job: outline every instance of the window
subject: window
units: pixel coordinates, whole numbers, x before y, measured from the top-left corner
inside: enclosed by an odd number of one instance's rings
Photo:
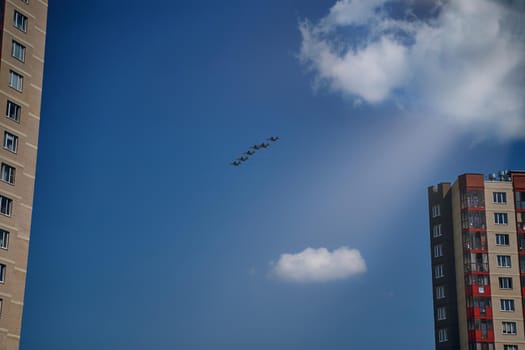
[[[9,232],[5,230],[1,229],[0,230],[0,248],[4,249],[8,249],[9,236]]]
[[[482,286],[486,286],[490,285],[490,283],[488,275],[478,275],[468,274],[465,278],[465,285],[469,286],[474,285]]]
[[[432,216],[433,218],[438,217],[441,215],[440,210],[440,205],[434,205],[432,208]]]
[[[10,70],[9,83],[9,87],[10,87],[20,92],[23,90],[23,76],[18,73],[14,71]]]
[[[14,184],[15,176],[15,168],[5,163],[1,164],[0,172],[1,180],[8,183],[13,184]]]
[[[463,236],[464,247],[468,249],[484,250],[488,250],[487,243],[487,237],[485,232],[463,232],[462,236]]]
[[[518,350],[518,346],[516,345],[504,345],[504,350]]]
[[[516,223],[519,230],[524,230],[525,232],[525,212],[516,212]]]
[[[433,236],[434,238],[442,236],[442,225],[440,224],[438,224],[433,226]]]
[[[500,310],[503,311],[515,311],[515,305],[514,300],[510,299],[501,299],[500,302]]]
[[[13,40],[12,43],[12,56],[22,62],[26,61],[25,60],[25,50],[26,50],[25,46],[24,46],[17,42],[18,41]]]
[[[15,10],[14,13],[14,23],[13,23],[16,28],[24,32],[28,31],[27,30],[27,24],[28,18],[19,12]]]
[[[447,329],[439,329],[438,332],[438,340],[440,343],[448,341],[448,338]]]
[[[515,201],[516,207],[517,209],[521,209],[525,208],[525,192],[521,192],[517,191],[516,193],[515,191]]]
[[[0,283],[4,283],[5,281],[6,269],[6,265],[4,264],[0,264]]]
[[[6,131],[4,133],[4,148],[14,153],[18,152],[17,151],[18,137]]]
[[[484,253],[472,253],[468,254],[465,254],[464,261],[466,271],[471,271],[488,272],[489,270],[488,258],[488,254]]]
[[[494,203],[506,203],[507,201],[506,197],[506,193],[504,192],[493,192],[493,199]]]
[[[496,244],[499,245],[504,245],[508,246],[509,244],[509,235],[507,234],[496,234]]]
[[[445,298],[445,291],[444,286],[437,286],[435,289],[436,299],[441,299]]]
[[[8,100],[7,102],[6,115],[8,118],[18,122],[20,120],[21,106],[13,102]]]
[[[440,265],[436,265],[434,269],[435,277],[436,278],[440,278],[444,277],[444,265],[442,264],[438,264]]]
[[[502,333],[505,334],[516,334],[516,322],[502,322]]]
[[[471,210],[467,211],[462,211],[461,214],[461,220],[462,228],[466,229],[471,228],[477,228],[484,229],[486,226],[486,222],[485,213],[484,211],[474,210]]]
[[[465,278],[465,285],[468,286],[476,286],[478,291],[478,293],[482,294],[485,293],[485,286],[489,286],[491,284],[490,283],[488,275],[474,275],[468,274]]]
[[[446,308],[444,307],[438,307],[437,310],[437,320],[445,320],[446,318]]]
[[[511,257],[506,255],[499,255],[497,256],[498,266],[501,267],[511,267]]]
[[[484,206],[484,190],[477,189],[475,190],[468,190],[461,194],[461,207],[462,209],[467,208],[483,208]]]
[[[512,283],[512,278],[510,277],[499,277],[499,288],[502,289],[511,289],[513,288]]]
[[[0,213],[6,215],[6,216],[10,216],[11,215],[12,207],[12,199],[8,198],[4,196],[0,195]]]
[[[439,257],[443,256],[443,246],[440,244],[434,246],[434,257]]]
[[[506,213],[494,213],[494,219],[496,224],[508,224],[508,214]]]

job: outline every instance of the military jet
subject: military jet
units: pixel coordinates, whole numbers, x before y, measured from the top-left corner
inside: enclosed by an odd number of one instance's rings
[[[279,140],[279,137],[277,136],[273,136],[269,138],[266,140],[274,142]]]
[[[270,144],[268,143],[262,143],[258,146],[261,148],[266,148],[270,146]]]
[[[262,147],[260,145],[256,145],[256,144],[252,146],[249,148],[256,150],[258,150]]]
[[[239,159],[238,157],[237,160],[243,162],[248,160],[250,158],[246,157],[242,157],[242,155]]]
[[[230,165],[237,166],[241,165],[241,162],[239,161],[234,161],[230,163]]]
[[[249,156],[253,155],[257,152],[249,150],[247,150],[249,151],[242,153],[247,155]]]

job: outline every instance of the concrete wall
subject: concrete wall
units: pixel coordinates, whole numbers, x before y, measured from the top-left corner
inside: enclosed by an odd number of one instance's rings
[[[0,228],[9,231],[9,244],[7,249],[0,249],[0,263],[5,264],[7,268],[4,284],[0,284],[0,299],[2,299],[2,309],[0,315],[0,349],[14,350],[19,347],[29,244],[38,140],[46,28],[47,16],[47,0],[5,0],[0,57],[0,142],[0,161],[16,168],[14,185],[0,181],[0,194],[14,200],[11,216],[0,215]],[[18,136],[18,149],[15,154],[3,148],[4,131]],[[18,122],[6,117],[6,108],[8,99],[21,106],[21,114]],[[23,88],[21,92],[9,87],[9,75],[11,70],[23,75]],[[14,10],[27,17],[27,29],[24,33],[13,25]],[[25,47],[25,59],[23,62],[11,56],[13,39]]]

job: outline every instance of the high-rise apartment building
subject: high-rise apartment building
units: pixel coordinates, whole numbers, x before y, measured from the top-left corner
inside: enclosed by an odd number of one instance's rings
[[[443,183],[428,188],[434,315],[436,350],[525,350],[525,325],[524,321],[525,303],[525,171],[505,171],[486,177],[480,174],[463,174],[453,184]]]
[[[47,0],[0,0],[0,111],[5,111],[0,117],[0,185],[0,349],[12,350],[19,348],[29,245],[38,139],[42,85],[47,14]]]

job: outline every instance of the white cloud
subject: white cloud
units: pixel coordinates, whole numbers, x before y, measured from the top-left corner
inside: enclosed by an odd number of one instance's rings
[[[328,28],[335,25],[362,24],[366,24],[373,16],[378,7],[383,4],[384,0],[349,1],[347,0],[339,1],[330,9],[330,13],[323,21],[323,25]]]
[[[450,0],[442,3],[437,1],[430,6],[438,6],[433,15],[422,19],[409,15],[404,19],[392,18],[384,5],[394,1],[384,0],[338,0],[330,10],[329,14],[315,25],[305,20],[299,27],[302,35],[301,58],[315,73],[317,81],[326,83],[332,90],[361,99],[365,102],[374,104],[403,99],[402,104],[424,116],[432,116],[451,120],[471,130],[502,138],[525,137],[525,16],[523,6],[519,7],[510,1],[497,2],[492,0]],[[397,1],[397,5],[408,7],[409,1]]]
[[[284,280],[296,282],[319,282],[342,279],[366,272],[366,265],[364,260],[360,253],[357,249],[350,249],[346,247],[341,247],[331,252],[324,248],[312,249],[314,248],[307,248],[302,252],[294,254],[281,254],[280,258],[273,268],[273,274],[279,278]]]

